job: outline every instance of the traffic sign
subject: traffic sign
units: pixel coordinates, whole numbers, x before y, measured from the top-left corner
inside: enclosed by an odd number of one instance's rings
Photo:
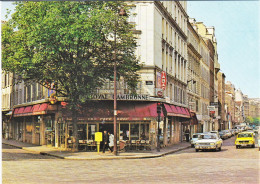
[[[207,109],[211,111],[215,111],[215,106],[207,106]]]

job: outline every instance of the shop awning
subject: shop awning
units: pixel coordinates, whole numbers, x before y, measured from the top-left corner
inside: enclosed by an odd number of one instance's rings
[[[117,108],[117,120],[121,121],[134,120],[132,121],[139,120],[147,120],[150,118],[155,118],[158,116],[157,111],[157,103],[127,103],[119,102]],[[114,116],[113,115],[113,103],[109,104],[109,102],[105,103],[89,103],[88,106],[80,108],[78,116],[79,121],[80,120],[86,120],[109,121],[113,121]],[[63,108],[63,116],[68,118],[66,119],[70,120],[72,116],[72,115],[71,111],[69,109]],[[162,111],[160,115],[162,117],[164,116]]]
[[[23,107],[17,108],[14,110],[14,117],[26,116],[37,115],[47,114],[47,112],[49,104],[48,103],[44,103],[42,104],[35,104],[37,105]]]
[[[198,125],[198,120],[195,112],[190,112],[191,116],[191,124],[194,125]]]
[[[168,104],[164,104],[165,110],[166,108],[167,116],[173,116],[180,117],[189,118],[191,117],[188,109],[184,107],[181,107],[173,105]]]
[[[138,118],[144,119],[145,118],[154,117],[158,117],[157,110],[157,103],[149,103],[147,104],[137,104],[129,108],[129,106],[127,107],[123,107],[122,106],[121,111],[118,115],[120,117]],[[163,112],[162,110],[160,116],[163,117]]]
[[[29,106],[25,107],[25,108],[23,112],[24,113],[31,113],[32,111],[32,106]]]

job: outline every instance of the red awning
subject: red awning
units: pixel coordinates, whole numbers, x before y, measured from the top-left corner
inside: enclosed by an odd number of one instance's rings
[[[39,111],[38,110],[41,104],[36,104],[38,105],[33,105],[32,109],[32,113],[33,112]]]
[[[37,111],[46,111],[48,107],[48,104],[47,103],[43,103],[43,105],[42,103]]]
[[[17,114],[22,114],[25,108],[24,107],[20,107]]]
[[[48,103],[42,103],[44,104],[39,104],[31,106],[16,108],[14,111],[14,117],[24,116],[39,115],[43,114],[47,114]]]
[[[29,106],[25,107],[25,108],[23,112],[24,113],[31,113],[32,111],[32,106]]]
[[[196,116],[196,113],[194,112],[190,112],[192,120],[191,121],[192,126],[193,125],[197,125],[198,124],[198,120]]]
[[[157,111],[157,103],[150,103],[148,104],[137,104],[130,106],[122,106],[119,111],[118,116],[119,117],[127,117],[131,119],[137,119],[135,118],[142,119],[152,117],[156,117],[158,116]],[[163,117],[163,112],[162,110],[160,116]]]
[[[136,104],[130,103],[119,103],[118,106],[117,114],[117,118],[119,121],[136,120],[147,120],[147,118],[154,118],[158,116],[157,111],[157,103],[140,103]],[[88,104],[88,106],[79,110],[79,120],[98,120],[113,121],[113,104],[102,104],[94,103],[92,104]],[[65,109],[63,111],[63,116],[68,117],[68,118],[72,116],[71,110]],[[163,112],[162,110],[160,116],[163,117]]]
[[[165,110],[166,108],[167,116],[172,116],[181,117],[190,118],[190,116],[189,112],[187,108],[177,106],[166,104],[164,104]]]
[[[19,108],[17,108],[14,110],[14,114],[18,114]]]

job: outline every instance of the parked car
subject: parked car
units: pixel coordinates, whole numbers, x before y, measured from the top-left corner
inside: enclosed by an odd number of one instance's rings
[[[233,129],[229,129],[229,131],[230,131],[232,136],[236,135],[235,134],[235,130]]]
[[[255,137],[255,133],[254,130],[247,130],[247,132],[252,132]]]
[[[232,135],[230,131],[228,130],[223,130],[224,133],[225,131],[225,135],[226,133],[229,139]]]
[[[219,132],[217,131],[210,131],[210,133],[217,134],[219,137]]]
[[[258,133],[259,129],[259,127],[256,127],[252,130],[254,130],[254,133]]]
[[[253,133],[254,134],[253,132],[242,132],[238,134],[236,139],[235,144],[237,149],[241,147],[246,147],[250,146],[254,148],[255,146],[255,141]]]
[[[204,134],[201,134],[199,138],[196,142],[195,145],[195,149],[197,153],[200,150],[213,150],[217,151],[218,149],[220,152],[223,142],[223,141],[220,137],[215,134],[208,134],[202,133]]]
[[[197,141],[199,137],[202,133],[195,133],[194,135],[193,133],[190,143],[191,143],[191,147],[194,147],[196,142]]]
[[[220,138],[223,139],[223,140],[228,138],[228,136],[226,132],[222,131],[220,131],[219,134]]]

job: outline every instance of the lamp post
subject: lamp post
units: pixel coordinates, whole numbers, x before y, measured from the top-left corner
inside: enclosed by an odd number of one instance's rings
[[[162,108],[162,104],[159,102],[157,102],[157,107],[158,121],[158,125],[157,140],[157,151],[160,152],[160,133],[161,135],[160,128],[160,123],[161,119],[160,121],[160,116]]]
[[[118,25],[118,21],[120,20],[116,20],[115,26],[114,37],[114,44],[115,48],[114,55],[113,60],[114,58],[114,147],[113,154],[116,155],[117,155],[117,88],[116,81],[117,73],[117,69],[116,67],[117,63],[116,59],[117,53],[116,36],[117,32],[116,32]],[[119,11],[119,16],[126,16],[126,12],[125,10],[121,8]]]

